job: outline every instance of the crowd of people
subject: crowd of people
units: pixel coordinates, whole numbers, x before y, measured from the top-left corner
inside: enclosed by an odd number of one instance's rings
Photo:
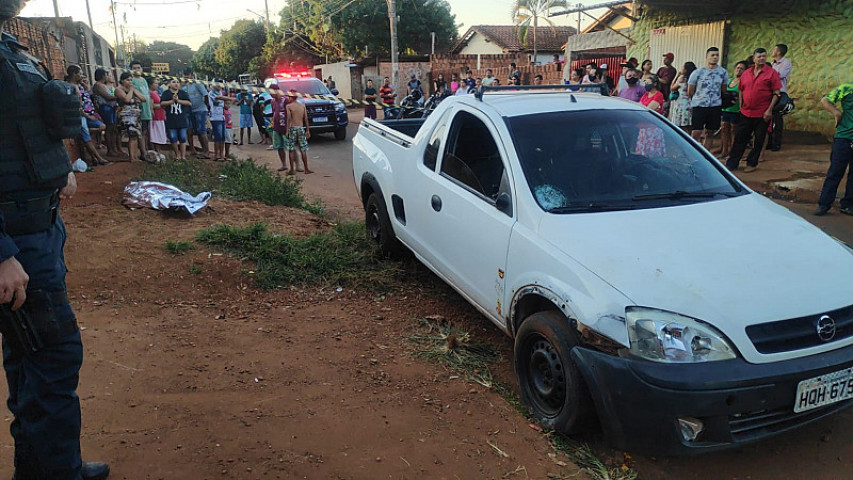
[[[228,160],[231,145],[252,144],[252,128],[258,126],[259,144],[268,145],[269,150],[292,151],[295,159],[295,150],[307,150],[307,119],[293,119],[291,127],[306,129],[302,135],[294,133],[291,140],[286,131],[277,136],[273,120],[276,103],[289,103],[292,97],[281,92],[275,97],[267,92],[256,94],[244,91],[231,95],[220,80],[214,78],[209,89],[203,82],[194,82],[194,75],[188,70],[181,79],[171,78],[162,82],[157,76],[144,75],[141,63],[133,60],[129,70],[119,74],[118,84],[110,71],[100,68],[95,71],[95,83],[90,87],[86,76],[78,65],[70,65],[66,70],[65,81],[77,87],[81,102],[81,129],[79,140],[84,149],[80,156],[90,165],[104,165],[114,161],[162,161],[168,152],[176,160],[186,160],[189,154],[199,159]],[[239,143],[233,134],[232,107],[239,106]],[[277,112],[287,122],[287,111],[283,108]],[[307,167],[307,159],[303,158],[304,173],[312,173]]]

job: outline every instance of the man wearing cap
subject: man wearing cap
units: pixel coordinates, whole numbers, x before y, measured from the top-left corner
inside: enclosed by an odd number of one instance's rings
[[[599,66],[599,70],[601,78],[600,77],[600,82],[607,84],[609,92],[612,93],[615,88],[614,80],[610,76],[608,70],[608,64],[604,63]]]
[[[667,104],[670,93],[670,86],[678,71],[672,66],[674,59],[674,53],[666,53],[663,57],[664,66],[660,67],[657,72],[659,78],[661,83],[661,91]],[[664,111],[668,110],[665,106]]]
[[[626,80],[626,76],[628,72],[633,68],[630,62],[627,61],[620,64],[621,70],[621,74],[617,82],[617,94],[621,93],[624,89],[628,88],[628,84]]]
[[[423,103],[424,97],[424,92],[420,81],[416,77],[416,76],[413,72],[410,76],[410,80],[407,84],[408,91],[408,95],[420,105],[424,104]]]

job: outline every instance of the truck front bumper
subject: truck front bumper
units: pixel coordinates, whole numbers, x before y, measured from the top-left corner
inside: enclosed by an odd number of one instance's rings
[[[853,400],[847,400],[799,413],[794,412],[795,396],[800,381],[853,366],[853,345],[823,354],[766,364],[751,364],[741,359],[691,364],[666,364],[609,355],[583,347],[574,347],[572,356],[588,385],[605,434],[612,446],[623,450],[660,455],[687,455],[723,449],[766,438],[816,420],[850,406]],[[699,419],[705,428],[692,442],[684,438],[679,418]]]

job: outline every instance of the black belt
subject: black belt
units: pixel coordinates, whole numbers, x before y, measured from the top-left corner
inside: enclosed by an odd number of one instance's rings
[[[7,235],[14,236],[33,234],[47,230],[53,226],[57,220],[59,200],[57,192],[46,196],[24,200],[0,202],[0,210],[3,214],[5,221],[5,231]]]

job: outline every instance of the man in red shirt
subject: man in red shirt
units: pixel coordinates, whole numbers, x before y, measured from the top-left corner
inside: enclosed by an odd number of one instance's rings
[[[391,86],[389,77],[385,77],[383,86],[379,89],[379,94],[382,99],[384,110],[384,117],[389,119],[389,110],[394,107],[395,99],[397,95],[394,88]]]
[[[773,115],[773,110],[779,99],[782,84],[778,73],[767,62],[767,51],[762,48],[757,48],[753,56],[756,65],[743,73],[738,87],[739,91],[740,117],[731,152],[726,164],[727,168],[732,171],[737,169],[750,139],[754,134],[753,147],[747,159],[747,166],[743,172],[750,173],[757,169],[758,160],[765,143],[769,123]]]

